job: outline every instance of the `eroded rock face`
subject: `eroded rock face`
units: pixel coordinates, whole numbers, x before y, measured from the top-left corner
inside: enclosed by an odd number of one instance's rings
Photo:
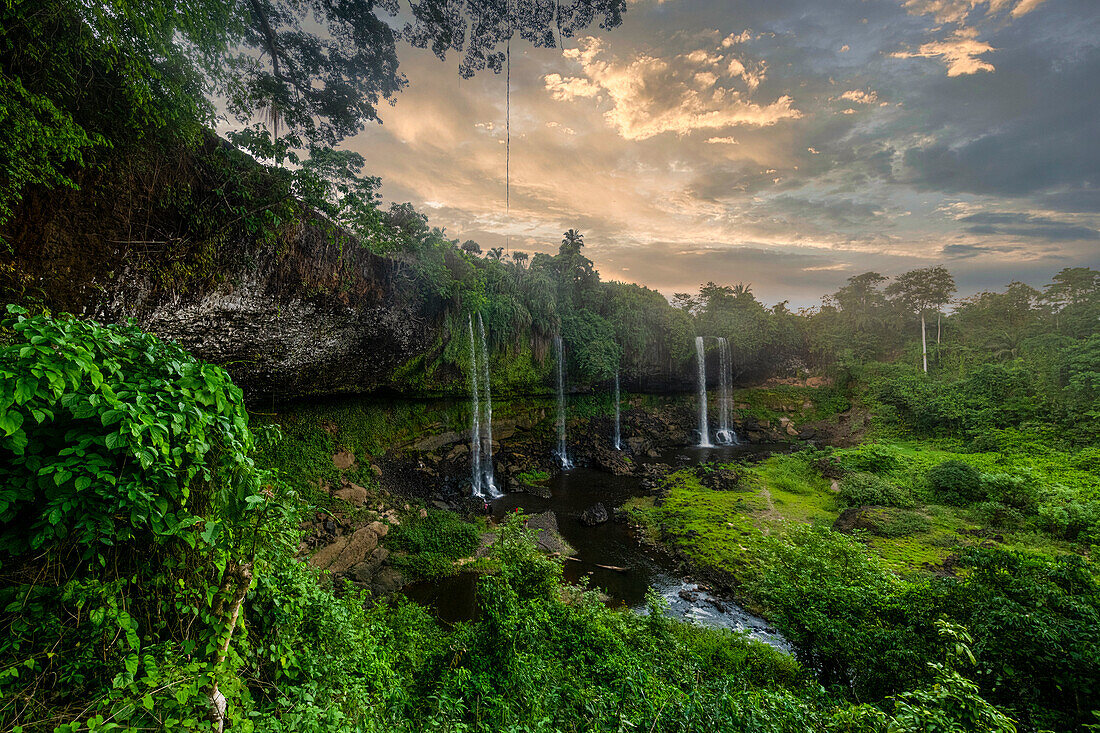
[[[395,261],[375,255],[348,237],[329,237],[316,222],[298,225],[282,242],[245,245],[219,265],[218,281],[183,291],[157,289],[143,273],[121,269],[118,278],[106,287],[97,301],[85,305],[101,320],[120,321],[132,317],[145,329],[177,342],[201,358],[224,366],[250,397],[259,401],[269,396],[279,400],[317,394],[360,393],[390,385],[394,369],[420,353],[432,339],[439,318],[435,305],[418,294],[416,283]]]

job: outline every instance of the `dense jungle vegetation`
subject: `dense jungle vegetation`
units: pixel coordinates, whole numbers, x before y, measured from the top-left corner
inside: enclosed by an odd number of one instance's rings
[[[936,266],[897,276],[863,273],[807,312],[762,304],[747,285],[708,284],[671,302],[643,286],[601,281],[577,231],[566,232],[558,254],[512,255],[453,240],[407,204],[384,208],[362,158],[337,147],[401,89],[397,42],[462,53],[461,74],[500,69],[506,33],[489,11],[476,26],[428,1],[399,32],[383,21],[389,2],[121,2],[106,6],[62,0],[17,0],[0,7],[0,288],[8,305],[0,335],[0,728],[5,730],[506,731],[1085,731],[1100,726],[1100,574],[1094,559],[1100,528],[1100,271],[1079,267],[1056,273],[1041,291],[1020,283],[956,301],[950,272]],[[490,334],[494,389],[520,394],[550,390],[553,335],[565,340],[570,378],[581,386],[604,385],[616,371],[640,387],[690,372],[694,335],[729,338],[738,383],[812,375],[831,379],[836,408],[867,411],[872,428],[855,447],[808,449],[755,464],[703,467],[738,472],[743,491],[714,492],[688,469],[667,476],[665,501],[639,500],[629,512],[654,541],[680,550],[697,567],[727,579],[794,644],[793,657],[737,634],[670,621],[654,596],[648,616],[609,609],[594,592],[562,584],[562,562],[539,553],[520,516],[497,528],[481,583],[484,606],[478,620],[449,627],[415,604],[336,585],[299,558],[303,519],[313,511],[296,478],[272,469],[280,431],[250,415],[226,371],[131,325],[103,325],[57,312],[64,283],[38,281],[23,247],[42,209],[92,200],[87,228],[140,221],[131,239],[168,243],[147,261],[168,290],[217,278],[217,257],[244,239],[277,242],[288,227],[315,218],[407,268],[418,297],[440,302],[447,322],[439,341],[405,367],[410,394],[457,392],[464,381],[466,316],[481,312]],[[398,505],[404,546],[433,573],[467,554],[485,525]],[[526,18],[518,34],[537,45],[594,25],[617,26],[626,2],[583,0]],[[225,142],[212,135],[215,96],[240,124]],[[326,40],[310,34],[306,14],[331,30]]]

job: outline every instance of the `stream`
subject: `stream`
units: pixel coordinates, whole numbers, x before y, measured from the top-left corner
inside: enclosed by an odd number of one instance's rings
[[[786,641],[763,619],[747,612],[731,600],[682,575],[675,560],[640,543],[625,523],[610,521],[590,527],[580,522],[580,514],[600,501],[610,511],[632,497],[646,494],[639,476],[618,476],[584,466],[557,473],[549,481],[550,499],[523,493],[509,493],[491,502],[493,516],[500,518],[518,508],[529,515],[553,511],[561,535],[576,551],[573,558],[564,562],[564,580],[575,584],[587,579],[589,587],[603,591],[611,605],[647,613],[645,598],[650,586],[668,601],[668,615],[707,626],[740,630],[783,651],[790,651]],[[437,581],[416,583],[406,586],[405,595],[434,610],[441,620],[451,623],[472,619],[477,613],[476,573],[464,573]],[[700,464],[710,461],[761,458],[781,448],[776,445],[755,444],[738,446],[684,447],[667,450],[655,458],[641,458],[642,463],[665,463],[674,467]],[[623,572],[599,566],[626,568]]]

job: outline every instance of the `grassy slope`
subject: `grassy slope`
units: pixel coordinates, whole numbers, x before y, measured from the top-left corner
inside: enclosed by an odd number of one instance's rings
[[[652,497],[637,498],[628,505],[632,517],[653,540],[669,540],[701,567],[732,573],[738,579],[751,569],[753,548],[763,534],[774,531],[784,520],[831,526],[845,507],[826,480],[801,455],[775,455],[747,469],[740,491],[714,491],[704,488],[691,468],[678,471],[669,476],[667,497],[657,507]],[[1003,547],[1067,553],[1081,549],[1072,543],[1060,541],[1025,524],[1016,528],[988,526],[978,506],[954,507],[930,502],[924,478],[928,469],[948,459],[960,460],[988,473],[1030,474],[1041,487],[1059,483],[1086,497],[1100,494],[1100,475],[1079,457],[1053,450],[1032,450],[1008,453],[958,453],[926,442],[885,443],[894,465],[878,474],[911,491],[918,503],[914,509],[883,509],[878,512],[882,534],[895,536],[866,535],[869,547],[894,571],[910,572],[941,564],[961,546],[992,540],[964,533],[977,530],[1000,536]],[[836,451],[841,461],[858,461],[863,448]]]

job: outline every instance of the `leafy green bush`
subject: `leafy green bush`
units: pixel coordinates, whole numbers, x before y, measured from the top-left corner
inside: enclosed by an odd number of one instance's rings
[[[107,712],[114,721],[134,726],[153,725],[152,707],[157,707],[160,726],[187,728],[205,718],[213,688],[238,704],[245,691],[236,673],[236,651],[220,642],[232,629],[258,555],[269,542],[283,542],[289,521],[277,498],[278,485],[264,486],[248,455],[253,443],[240,393],[224,371],[131,326],[105,326],[66,317],[28,316],[21,308],[9,307],[11,340],[0,351],[0,561],[8,580],[0,591],[0,699],[14,701],[0,709],[0,725],[23,719],[49,721],[52,726]],[[241,716],[241,705],[230,704],[231,715]]]
[[[972,466],[961,461],[952,459],[941,463],[929,470],[927,480],[935,498],[943,503],[960,506],[968,504],[985,498],[980,472]]]
[[[879,536],[893,538],[904,537],[928,531],[930,524],[929,518],[919,512],[902,509],[893,511],[883,510],[870,513],[866,520],[872,533]]]
[[[870,443],[864,443],[854,449],[845,452],[840,458],[840,462],[843,467],[851,471],[859,471],[873,473],[888,473],[896,469],[899,465],[898,450],[890,444]]]
[[[873,505],[903,507],[911,507],[914,503],[912,497],[908,491],[888,480],[871,473],[863,472],[855,472],[847,475],[841,480],[839,497],[850,506]]]
[[[1023,513],[1031,513],[1035,511],[1039,494],[1034,476],[1003,473],[982,473],[980,477],[981,485],[980,493],[994,501],[1012,508]]]
[[[1016,508],[997,501],[987,501],[975,504],[974,509],[983,523],[993,527],[1008,529],[1020,528],[1024,523],[1024,515]]]
[[[394,564],[408,571],[413,577],[421,579],[437,578],[454,572],[454,561],[469,556],[477,549],[480,534],[477,526],[464,521],[453,513],[429,508],[425,517],[408,520],[394,528],[387,536],[386,543],[390,548],[408,553],[394,558]]]
[[[1048,489],[1039,505],[1037,522],[1042,529],[1059,538],[1071,541],[1094,542],[1100,540],[1100,500],[1085,497],[1063,486],[1055,485]]]

